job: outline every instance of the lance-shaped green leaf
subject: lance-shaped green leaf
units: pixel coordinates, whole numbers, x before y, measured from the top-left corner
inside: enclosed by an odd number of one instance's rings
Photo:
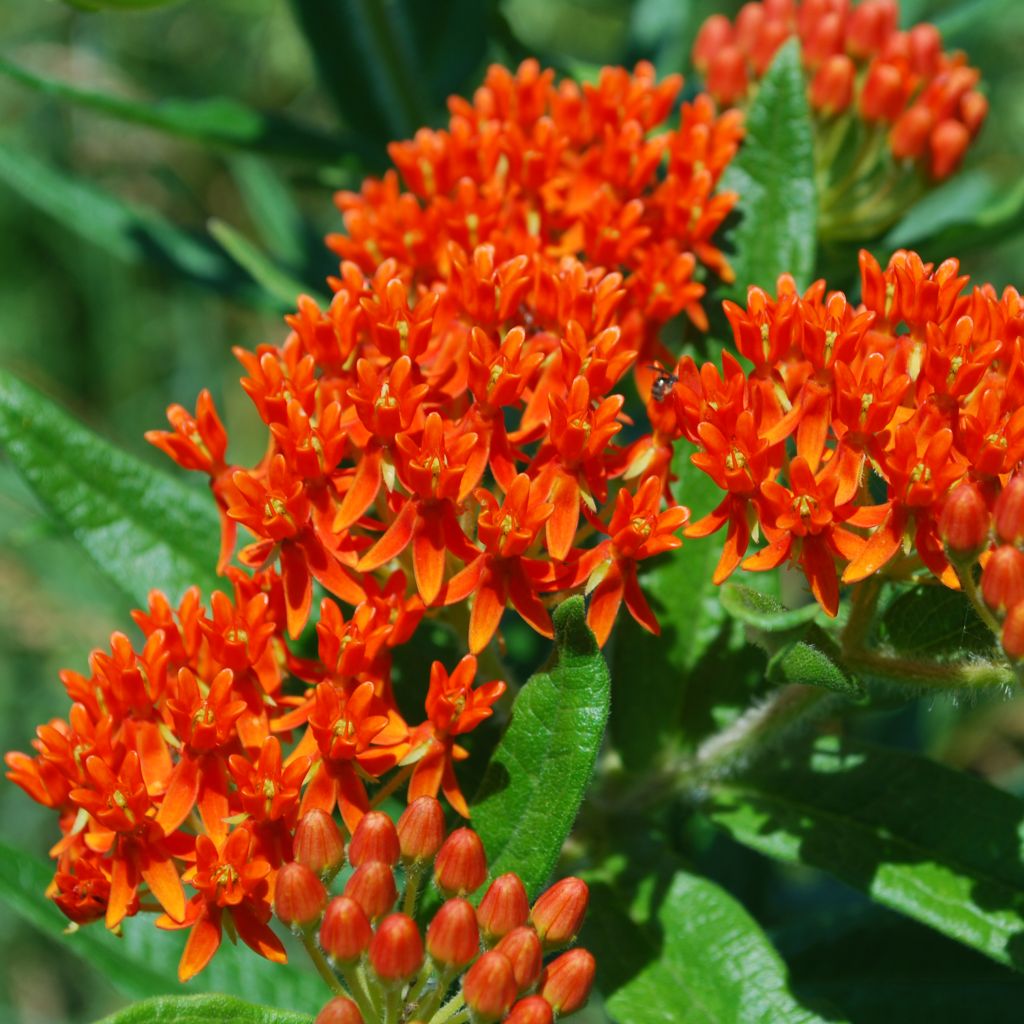
[[[598,963],[598,984],[609,1012],[619,1024],[665,1024],[670,1021],[684,1021],[688,1024],[762,1024],[820,1024],[824,1020],[804,1005],[789,991],[786,967],[758,925],[730,894],[713,882],[674,867],[671,857],[662,860],[662,868],[632,885],[618,877],[606,882],[591,877],[591,897],[581,942],[595,953]]]
[[[175,601],[190,585],[199,584],[207,592],[217,585],[215,571],[220,523],[211,497],[122,451],[81,425],[47,398],[6,371],[0,370],[0,445],[50,513],[81,544],[107,576],[143,607],[149,590],[157,587]]]
[[[736,292],[745,297],[747,285],[754,284],[774,290],[779,273],[791,273],[801,288],[808,286],[813,275],[816,250],[817,201],[814,174],[813,131],[798,43],[794,39],[781,48],[760,85],[746,117],[746,136],[741,149],[723,177],[723,187],[738,193],[741,219],[731,236],[736,255],[730,257],[736,272]]]
[[[207,145],[232,149],[245,149],[290,157],[329,160],[345,154],[351,149],[351,143],[344,138],[327,136],[280,118],[257,111],[227,96],[195,100],[168,98],[142,101],[130,99],[83,88],[49,77],[43,76],[0,57],[0,73],[40,93],[120,120],[139,124]]]
[[[97,1024],[309,1024],[311,1016],[253,1004],[228,996],[172,996],[152,999],[136,1004],[103,1019]]]
[[[176,970],[185,942],[185,933],[158,930],[148,915],[125,921],[121,938],[112,934],[99,922],[66,933],[69,922],[44,894],[53,874],[52,865],[15,848],[0,843],[0,900],[26,921],[67,948],[106,976],[118,990],[131,999],[142,999],[181,991]],[[232,994],[297,1010],[316,1008],[327,999],[323,981],[312,970],[286,969],[262,959],[242,944],[235,946],[226,940],[208,967],[189,983],[190,991]]]
[[[575,818],[595,764],[608,716],[610,684],[607,668],[596,642],[585,621],[584,601],[576,596],[561,604],[554,614],[555,650],[551,663],[527,682],[516,698],[508,728],[494,752],[473,806],[473,824],[485,845],[493,876],[514,870],[521,877],[532,896],[548,879]]]
[[[774,596],[738,583],[726,583],[721,587],[720,598],[722,605],[729,613],[742,622],[764,632],[777,633],[798,629],[814,619],[819,613],[819,606],[813,603],[789,610]]]
[[[194,236],[178,228],[153,211],[129,204],[90,184],[70,177],[29,153],[5,143],[0,143],[0,181],[12,188],[27,201],[71,231],[119,259],[132,264],[144,264],[167,270],[226,295],[232,295],[251,300],[262,295],[221,251],[207,239]]]
[[[1024,968],[1024,859],[1022,853],[1024,802],[973,777],[910,754],[829,736],[779,748],[738,775],[711,785],[705,811],[740,843],[778,859],[816,867],[869,894],[872,898],[1006,964]]]

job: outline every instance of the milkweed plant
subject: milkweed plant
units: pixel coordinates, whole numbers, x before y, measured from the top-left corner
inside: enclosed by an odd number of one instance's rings
[[[557,70],[533,55],[474,60],[444,119],[410,125],[401,142],[370,96],[337,138],[280,121],[274,146],[329,165],[345,151],[350,185],[335,193],[328,279],[294,284],[237,231],[215,224],[216,239],[286,310],[275,335],[238,338],[239,387],[262,423],[256,458],[236,455],[215,383],[151,414],[146,440],[166,459],[163,469],[113,449],[13,373],[0,376],[0,441],[62,531],[76,538],[137,605],[120,629],[59,678],[67,698],[5,758],[8,779],[53,815],[48,869],[33,849],[7,850],[21,910],[141,998],[111,1022],[229,1020],[269,1024],[549,1024],[580,1011],[580,1021],[864,1021],[838,990],[797,979],[715,850],[755,874],[766,857],[834,878],[915,924],[1001,979],[1022,966],[1021,801],[984,780],[882,740],[863,724],[921,698],[1013,696],[1024,677],[1024,306],[1017,289],[973,280],[953,250],[936,257],[887,242],[910,208],[955,177],[985,125],[988,102],[980,72],[929,23],[902,24],[896,0],[767,0],[709,16],[695,33],[688,77],[652,63]],[[5,64],[4,73],[69,103],[187,133],[189,108],[137,107]],[[360,46],[356,38],[312,43],[329,89]],[[202,128],[217,143],[258,148],[269,136],[236,134],[236,114]],[[403,31],[404,6],[368,3],[376,36]],[[297,19],[314,37],[318,4],[296,0]],[[873,943],[871,928],[845,921],[850,943]],[[807,944],[835,941],[826,920]]]

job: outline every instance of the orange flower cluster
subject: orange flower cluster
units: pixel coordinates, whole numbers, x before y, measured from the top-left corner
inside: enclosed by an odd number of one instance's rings
[[[828,119],[853,108],[867,124],[888,129],[889,149],[896,160],[920,161],[934,179],[943,179],[952,173],[987,115],[987,100],[976,88],[979,71],[967,66],[963,53],[944,53],[939,29],[929,24],[919,24],[906,31],[898,31],[899,13],[897,0],[864,0],[855,6],[846,0],[766,0],[744,4],[734,23],[722,15],[713,15],[702,25],[693,49],[694,64],[705,74],[710,93],[726,105],[745,99],[755,81],[765,74],[779,48],[791,37],[799,38],[811,105]]]
[[[473,687],[476,659],[467,655],[450,676],[438,662],[432,666],[424,722],[411,728],[398,713],[390,685],[391,646],[409,635],[423,608],[404,597],[404,580],[399,573],[382,589],[372,588],[347,623],[332,600],[324,599],[318,625],[319,661],[299,659],[287,648],[282,633],[287,612],[282,580],[273,573],[248,575],[229,568],[235,595],[214,592],[208,612],[194,588],[175,610],[156,592],[147,611],[133,613],[146,641],[138,651],[124,634],[113,634],[110,652],[93,651],[89,676],[66,670],[61,678],[73,703],[68,719],[48,722],[37,729],[36,756],[6,754],[9,776],[35,800],[59,813],[62,838],[50,852],[59,862],[50,895],[72,921],[83,923],[103,917],[111,930],[141,910],[162,910],[161,927],[191,929],[204,964],[218,947],[225,913],[245,942],[268,959],[284,961],[284,948],[267,925],[278,868],[293,856],[293,835],[300,813],[338,808],[347,827],[354,830],[372,805],[366,788],[391,775],[377,792],[383,797],[408,778],[410,800],[443,792],[459,813],[469,814],[452,763],[468,755],[457,739],[490,715],[506,684],[496,681]],[[307,684],[303,692],[289,696],[283,684],[289,675]]]
[[[737,113],[717,118],[706,96],[683,106],[679,128],[652,134],[665,122],[681,84],[678,76],[656,84],[651,67],[605,70],[594,87],[560,82],[528,61],[514,74],[494,66],[472,102],[454,98],[448,131],[424,131],[390,150],[411,192],[401,192],[395,172],[338,197],[348,234],[329,239],[343,260],[328,310],[302,297],[285,344],[237,353],[248,374],[242,383],[271,432],[267,456],[251,471],[225,465],[225,434],[205,392],[194,417],[175,405],[168,414],[174,430],[148,436],[182,466],[208,473],[224,517],[222,562],[231,556],[238,522],[257,538],[240,552],[241,562],[256,570],[279,561],[290,634],[297,637],[310,615],[313,578],[344,603],[361,607],[398,565],[415,581],[415,598],[389,589],[394,598],[437,610],[473,599],[468,628],[469,649],[479,653],[490,643],[508,604],[541,635],[553,634],[547,604],[573,589],[592,593],[589,622],[603,644],[622,603],[649,630],[658,626],[637,584],[636,563],[675,546],[688,512],[679,506],[662,509],[671,449],[649,434],[619,447],[625,397],[616,390],[632,368],[648,389],[665,375],[643,361],[659,354],[657,330],[681,310],[704,326],[697,260],[728,277],[728,265],[709,239],[736,199],[713,191],[741,136]]]
[[[739,565],[754,571],[771,569],[788,560],[801,566],[821,607],[834,616],[838,607],[839,581],[854,583],[884,568],[904,578],[922,564],[950,587],[959,585],[944,548],[938,521],[950,490],[960,482],[973,481],[991,504],[1024,455],[1024,299],[1010,287],[999,296],[989,284],[969,290],[955,259],[934,267],[913,253],[899,251],[884,271],[868,252],[860,253],[863,303],[859,308],[818,280],[801,296],[789,277],[780,277],[776,298],[752,286],[746,307],[725,303],[739,354],[750,363],[749,371],[728,351],[722,355],[722,369],[683,358],[675,371],[679,384],[652,415],[665,435],[684,436],[700,449],[691,459],[727,493],[717,509],[686,529],[695,538],[727,526],[727,539],[714,579],[721,583]],[[763,537],[768,545],[743,559],[752,538]]]
[[[317,1024],[368,1024],[399,1019],[395,1007],[404,1009],[403,1019],[443,1021],[462,1008],[474,1021],[516,1024],[551,1024],[585,1005],[594,979],[595,959],[586,949],[575,947],[545,963],[545,957],[574,943],[588,907],[589,889],[580,878],[563,878],[531,904],[523,881],[513,872],[494,877],[476,905],[470,901],[489,879],[484,845],[474,831],[460,827],[445,838],[444,815],[437,801],[425,796],[410,804],[395,825],[387,815],[373,811],[361,820],[346,851],[332,819],[314,811],[299,823],[295,861],[284,865],[278,876],[274,902],[276,915],[302,939],[337,994],[318,1015]],[[422,885],[430,875],[442,901],[423,932],[412,917]],[[338,896],[328,892],[346,858],[353,870]],[[396,913],[400,889],[402,910]]]

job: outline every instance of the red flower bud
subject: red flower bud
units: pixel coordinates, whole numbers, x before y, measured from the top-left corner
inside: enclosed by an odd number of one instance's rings
[[[589,889],[585,882],[577,878],[571,877],[560,881],[543,893],[534,904],[530,918],[532,924],[547,949],[559,948],[572,941],[580,929],[589,902]]]
[[[942,56],[942,43],[940,31],[933,25],[928,23],[918,23],[907,32],[912,72],[929,79],[938,72]]]
[[[364,1020],[357,1004],[347,997],[340,996],[333,999],[325,1005],[315,1019],[313,1024],[364,1024]]]
[[[377,861],[369,861],[358,867],[345,886],[344,895],[354,900],[360,905],[371,920],[381,917],[392,909],[397,899],[398,893],[393,871],[387,864]]]
[[[444,842],[437,854],[434,869],[435,882],[444,897],[470,895],[483,884],[487,876],[486,856],[483,845],[477,834],[468,828],[462,828],[453,832]]]
[[[987,98],[981,93],[971,90],[960,99],[960,118],[967,128],[972,137],[977,134],[987,115],[989,107]]]
[[[320,945],[331,959],[339,963],[348,963],[359,959],[369,946],[372,936],[370,921],[362,907],[354,900],[346,896],[334,897],[327,906],[320,932]]]
[[[706,74],[706,86],[709,93],[723,106],[729,106],[741,99],[747,93],[748,81],[745,59],[739,48],[733,45],[723,47],[712,56]]]
[[[894,0],[864,0],[850,12],[845,37],[847,51],[856,58],[866,59],[880,52],[889,36],[895,31],[898,21],[898,10]]]
[[[897,119],[890,133],[889,140],[893,156],[897,159],[917,159],[925,152],[934,122],[934,115],[925,105],[915,104],[902,113]]]
[[[554,1016],[550,1004],[541,995],[534,995],[520,1001],[514,1005],[510,1013],[505,1019],[504,1024],[553,1024]]]
[[[1008,544],[1017,544],[1024,540],[1024,476],[1014,476],[1003,489],[996,501],[994,510],[996,531],[1000,539]]]
[[[1012,661],[1019,661],[1024,659],[1024,601],[1020,601],[1010,609],[1003,624],[1002,633],[1002,645],[1005,652]]]
[[[496,951],[503,953],[509,960],[512,965],[519,992],[526,991],[534,985],[540,977],[543,967],[543,950],[541,941],[532,928],[525,926],[514,929],[495,946]]]
[[[582,1008],[587,1001],[594,979],[596,966],[594,958],[588,951],[582,948],[576,948],[561,955],[546,967],[541,980],[541,994],[551,1005],[556,1014],[568,1015]]]
[[[1024,552],[1011,545],[1003,545],[994,550],[985,565],[981,578],[981,589],[986,604],[999,614],[1024,600]]]
[[[440,803],[435,797],[423,796],[413,801],[400,816],[397,827],[402,859],[408,862],[428,862],[433,860],[444,841],[445,831],[444,813]]]
[[[486,940],[489,943],[501,938],[516,928],[526,924],[530,911],[527,892],[522,882],[516,874],[508,873],[501,876],[491,883],[477,909],[477,918]]]
[[[372,811],[364,815],[355,829],[349,847],[349,860],[353,867],[358,867],[369,862],[381,862],[390,866],[397,864],[400,855],[399,838],[395,825],[387,814],[377,811]]]
[[[987,545],[991,517],[986,502],[979,489],[973,482],[967,481],[956,486],[945,499],[939,519],[939,534],[951,555],[972,559]]]
[[[332,874],[340,867],[344,859],[344,840],[341,832],[333,817],[321,809],[313,809],[304,815],[299,821],[295,831],[293,848],[295,860],[305,865],[321,877]]]
[[[901,111],[905,103],[906,91],[904,76],[895,65],[876,59],[870,65],[859,99],[859,108],[862,115],[866,120],[873,121],[881,120],[894,121]]]
[[[853,62],[848,56],[839,54],[830,57],[818,68],[810,84],[810,102],[817,109],[831,116],[841,113],[847,109],[852,101],[854,83],[856,72]]]
[[[378,927],[369,947],[370,964],[378,978],[386,984],[402,984],[412,979],[421,968],[424,957],[423,943],[415,922],[405,914],[397,913],[386,917]]]
[[[693,64],[700,73],[704,74],[713,56],[725,46],[734,41],[734,33],[732,24],[726,16],[721,14],[716,14],[707,18],[700,27],[693,46],[692,55]]]
[[[959,121],[951,118],[939,122],[932,131],[930,139],[931,159],[930,169],[933,178],[940,181],[952,174],[958,166],[970,142],[970,134],[966,126]]]
[[[817,20],[811,32],[806,34],[802,41],[802,55],[804,66],[815,69],[830,57],[841,52],[843,44],[843,20],[838,12],[832,11]]]
[[[502,953],[491,951],[483,954],[473,965],[463,978],[463,995],[476,1020],[483,1022],[497,1021],[508,1012],[518,992],[511,963]]]
[[[309,928],[318,923],[327,901],[327,893],[321,881],[311,869],[302,863],[292,862],[282,866],[278,872],[274,888],[274,910],[279,919],[288,927]]]
[[[463,899],[453,899],[444,903],[431,922],[427,931],[426,948],[433,960],[443,967],[461,970],[473,960],[479,951],[480,939],[476,916],[472,905]]]

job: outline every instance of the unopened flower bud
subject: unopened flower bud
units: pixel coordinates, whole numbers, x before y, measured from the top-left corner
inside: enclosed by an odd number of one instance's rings
[[[852,101],[854,83],[856,72],[853,62],[848,56],[840,54],[829,57],[817,70],[810,84],[810,101],[813,107],[830,116],[834,116],[846,110]]]
[[[526,925],[509,932],[495,947],[496,951],[503,953],[511,962],[519,993],[531,988],[539,979],[543,969],[543,949],[541,941],[534,930]]]
[[[898,22],[898,10],[894,0],[864,0],[850,11],[844,40],[848,51],[854,58],[863,59],[873,56],[881,50],[886,40],[895,29]]]
[[[327,892],[318,876],[307,865],[297,862],[291,862],[282,866],[278,872],[274,889],[274,909],[277,916],[284,924],[292,928],[305,929],[313,927],[319,920],[327,902]]]
[[[693,64],[701,74],[705,73],[713,56],[725,46],[733,42],[734,38],[734,31],[731,22],[725,15],[715,14],[707,18],[700,27],[693,46],[692,55]]]
[[[473,893],[483,884],[487,876],[486,856],[482,842],[475,832],[467,828],[462,828],[453,832],[444,842],[437,854],[434,867],[435,882],[444,897],[463,896]]]
[[[369,946],[372,936],[372,930],[369,919],[361,906],[354,900],[346,896],[339,896],[331,900],[327,907],[320,932],[320,945],[331,959],[341,964],[354,962],[359,959]]]
[[[527,892],[520,878],[515,873],[507,873],[494,880],[487,890],[477,909],[477,917],[486,942],[489,944],[503,937],[516,928],[526,924],[530,911]]]
[[[706,74],[706,88],[718,103],[724,106],[733,105],[747,93],[748,81],[745,58],[740,49],[734,45],[726,45],[712,55]]]
[[[521,1000],[514,1005],[510,1013],[505,1019],[504,1024],[553,1024],[554,1017],[551,1005],[541,995],[534,995]]]
[[[339,996],[334,998],[324,1006],[315,1019],[313,1024],[364,1024],[364,1019],[356,1003],[347,997]]]
[[[903,112],[896,120],[890,132],[889,141],[892,154],[897,160],[910,159],[917,159],[923,155],[927,147],[934,122],[934,116],[928,108],[921,104],[915,104]]]
[[[556,1014],[567,1015],[576,1011],[583,1007],[587,1001],[594,979],[596,966],[594,958],[590,952],[582,948],[575,948],[561,955],[546,967],[541,980],[541,994],[551,1005]]]
[[[994,511],[996,531],[1000,539],[1008,544],[1017,544],[1024,540],[1024,475],[1019,475],[1012,478],[1002,491],[996,501]]]
[[[977,134],[988,113],[989,105],[988,101],[984,94],[971,89],[960,99],[960,117],[972,137]]]
[[[932,177],[937,180],[943,180],[956,170],[970,142],[970,134],[966,126],[958,120],[948,118],[938,123],[932,131],[930,138],[931,161],[930,166]]]
[[[440,802],[434,797],[424,796],[418,798],[408,805],[400,817],[397,826],[401,855],[404,862],[423,863],[432,861],[444,842],[445,832],[444,812]]]
[[[838,12],[832,11],[825,14],[817,20],[812,31],[806,35],[802,41],[802,58],[805,66],[812,69],[817,68],[830,57],[839,53],[843,44],[843,19]]]
[[[445,902],[435,915],[428,928],[426,944],[427,950],[433,960],[442,967],[461,970],[475,958],[479,951],[480,936],[475,912],[471,904],[463,899],[453,899]]]
[[[303,815],[299,821],[295,831],[293,848],[294,860],[305,865],[322,878],[333,875],[344,862],[344,840],[340,829],[332,816],[321,809],[314,809]]]
[[[495,950],[483,954],[473,965],[463,979],[463,997],[473,1013],[474,1020],[482,1023],[497,1021],[507,1013],[518,993],[512,966],[504,955]]]
[[[345,885],[344,894],[358,903],[371,920],[381,917],[392,909],[397,899],[398,893],[393,871],[387,864],[379,861],[369,861],[358,867]]]
[[[1003,648],[1007,656],[1013,661],[1019,661],[1024,660],[1024,601],[1020,601],[1010,608],[1003,623],[1001,638]]]
[[[399,985],[410,981],[421,968],[424,958],[423,942],[415,922],[405,914],[397,913],[389,916],[380,923],[369,947],[369,960],[374,972],[381,982],[390,985]]]
[[[349,860],[353,867],[358,867],[369,862],[379,862],[392,866],[398,863],[400,854],[398,833],[394,824],[387,814],[377,811],[371,811],[363,816],[353,833],[349,848]]]
[[[589,889],[585,882],[577,878],[571,877],[559,881],[540,896],[533,906],[530,917],[531,923],[547,950],[561,947],[572,941],[582,925],[589,899]]]
[[[945,499],[939,519],[939,534],[949,554],[959,560],[972,561],[987,544],[991,516],[984,498],[977,486],[972,481],[965,481],[954,488]]]
[[[929,79],[939,71],[939,66],[942,56],[942,43],[940,31],[934,25],[927,23],[917,23],[907,32],[912,71],[916,74]]]
[[[1012,545],[1002,545],[994,550],[985,565],[981,578],[981,591],[987,605],[995,612],[1002,613],[1024,600],[1024,552]]]
[[[859,109],[865,119],[871,121],[894,121],[902,110],[905,100],[905,88],[904,77],[894,64],[875,59],[870,65],[859,98]]]

